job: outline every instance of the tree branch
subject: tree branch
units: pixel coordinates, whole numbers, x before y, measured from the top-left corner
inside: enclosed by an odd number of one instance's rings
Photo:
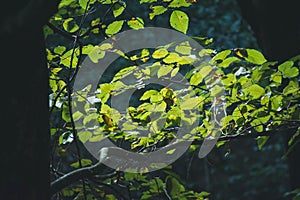
[[[97,164],[87,167],[80,168],[70,172],[59,178],[51,182],[51,190],[50,192],[52,195],[58,192],[69,185],[70,185],[83,178],[91,178],[97,175],[96,179],[104,180],[108,178],[114,177],[116,174],[116,172],[115,172],[108,174],[102,175],[98,175],[97,172],[102,171],[103,168],[105,167],[104,164],[99,161]]]

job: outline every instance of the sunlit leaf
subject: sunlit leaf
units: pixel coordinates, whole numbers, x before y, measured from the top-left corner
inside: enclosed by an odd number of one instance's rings
[[[106,27],[105,33],[109,36],[113,35],[117,33],[121,30],[124,23],[124,20],[118,20],[120,21],[115,21],[108,25],[107,29]]]
[[[231,50],[226,50],[222,51],[215,55],[212,59],[212,61],[217,62],[222,62],[227,56],[231,54]]]
[[[149,99],[152,95],[155,95],[159,92],[155,90],[149,90],[145,92],[140,99],[141,100],[145,100]]]
[[[192,4],[190,3],[189,3],[185,0],[172,0],[172,1],[168,6],[168,7],[173,8],[188,7]]]
[[[225,76],[222,80],[223,85],[228,86],[230,86],[236,83],[236,76],[233,74],[232,73],[225,75]]]
[[[180,69],[179,67],[175,67],[172,71],[171,73],[171,77],[172,77],[176,76]]]
[[[155,16],[163,14],[166,10],[167,12],[167,8],[166,8],[162,6],[153,6],[151,7],[152,11],[149,15],[149,18],[152,20]]]
[[[140,0],[141,5],[143,3],[153,3],[158,1],[156,0]]]
[[[66,47],[64,46],[58,46],[54,49],[54,53],[62,55],[60,54],[62,54],[66,51]]]
[[[235,53],[240,57],[244,58],[247,61],[251,63],[260,65],[266,62],[267,61],[262,53],[254,49],[236,49]]]
[[[175,51],[181,54],[186,55],[190,55],[191,53],[192,48],[191,47],[189,43],[190,42],[185,42],[181,43],[182,44],[176,46]]]
[[[191,76],[190,83],[192,85],[197,85],[203,81],[203,76],[202,78],[201,72],[197,72]]]
[[[158,78],[159,78],[166,75],[172,71],[173,70],[173,66],[168,65],[164,65],[159,68],[161,69],[159,69],[157,74]]]
[[[187,14],[185,12],[177,10],[174,10],[171,15],[170,18],[170,23],[171,27],[172,27],[177,30],[186,34],[187,30],[188,30],[189,18]]]
[[[245,95],[250,95],[252,98],[257,99],[261,97],[261,96],[265,94],[265,92],[264,88],[263,88],[260,86],[256,84],[254,84],[250,86],[244,89],[243,88],[243,93],[247,94]]]
[[[72,117],[73,115],[73,120],[76,121],[77,121],[84,115],[79,111],[77,111],[74,113],[73,113]]]
[[[299,71],[297,67],[293,67],[294,63],[293,61],[287,61],[278,66],[279,71],[283,73],[283,77],[286,78],[290,78],[295,77],[299,75]]]
[[[64,19],[63,25],[63,29],[64,27],[65,31],[73,33],[74,32],[78,30],[79,28],[79,27],[76,23],[74,19],[75,18],[69,18],[65,20]]]
[[[292,94],[297,92],[298,90],[299,92],[299,84],[298,80],[291,80],[287,86],[283,89],[283,93],[286,95]]]
[[[99,46],[95,46],[92,51],[88,54],[88,56],[91,60],[92,62],[97,63],[98,63],[99,60],[105,56],[105,51],[102,50]]]
[[[236,57],[229,57],[225,59],[222,61],[223,62],[216,64],[220,67],[227,68],[228,67],[233,63],[241,61],[240,60],[240,59]]]
[[[158,49],[154,51],[152,55],[153,58],[158,59],[163,58],[168,55],[168,50],[166,49]]]
[[[142,19],[138,17],[137,18],[133,18],[128,21],[127,23],[130,28],[135,29],[139,29],[144,28],[144,23],[143,19]]]
[[[177,62],[181,60],[181,58],[177,53],[171,52],[168,56],[163,59],[164,62],[168,64]]]
[[[126,8],[126,3],[124,2],[120,3],[116,3],[113,7],[113,13],[114,17],[117,17],[123,13]]]
[[[81,142],[85,143],[92,137],[92,133],[88,131],[80,131],[82,132],[78,132],[78,137]]]

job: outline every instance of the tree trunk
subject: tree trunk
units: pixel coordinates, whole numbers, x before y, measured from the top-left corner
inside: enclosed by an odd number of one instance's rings
[[[238,0],[243,16],[248,22],[252,28],[259,44],[267,58],[271,60],[283,61],[300,54],[300,20],[298,0],[284,0],[286,1],[278,0]],[[300,188],[300,145],[298,144],[288,157],[289,168],[290,172],[290,179],[291,189]]]
[[[33,200],[49,199],[49,131],[48,126],[49,122],[48,111],[48,71],[46,65],[44,39],[42,30],[42,26],[55,11],[56,5],[55,0],[50,4],[40,0],[29,0],[25,1],[10,1],[2,2],[2,11],[0,15],[1,75],[0,83],[1,85],[1,127],[2,129],[0,151],[1,158],[0,171],[0,198],[8,200],[12,199]]]

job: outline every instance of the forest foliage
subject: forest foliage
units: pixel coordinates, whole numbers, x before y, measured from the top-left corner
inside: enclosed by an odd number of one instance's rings
[[[232,139],[242,137],[251,137],[256,139],[258,149],[261,149],[272,135],[287,130],[291,131],[288,143],[291,150],[298,141],[300,112],[299,69],[300,55],[281,63],[267,59],[255,46],[251,48],[233,48],[233,44],[227,45],[227,49],[216,47],[212,38],[200,35],[194,22],[197,18],[192,12],[202,10],[201,3],[191,0],[145,0],[133,1],[111,0],[62,0],[59,5],[59,10],[50,20],[44,30],[47,46],[47,55],[49,74],[49,95],[50,99],[52,152],[51,157],[51,178],[54,180],[71,171],[84,167],[91,166],[97,162],[84,148],[83,144],[87,142],[99,142],[108,138],[116,144],[130,151],[145,153],[161,148],[172,140],[180,140],[176,135],[176,131],[182,122],[194,127],[185,137],[192,141],[188,153],[198,152],[203,140],[211,135],[219,138],[216,147],[223,146]],[[139,173],[117,172],[107,168],[84,181],[72,183],[55,195],[61,199],[135,199],[208,199],[210,194],[206,191],[196,191],[189,188],[173,170],[171,165],[156,172],[146,173],[150,169],[142,169]],[[146,48],[127,53],[117,48],[111,43],[99,43],[123,31],[144,29],[146,27],[165,27],[187,35],[202,45],[204,49],[196,49],[187,41],[161,46],[151,49]],[[111,52],[120,55],[100,80],[96,91],[91,91],[91,86],[87,85],[84,89],[76,93],[72,91],[74,81],[84,59],[90,59],[93,63],[97,63]],[[178,88],[171,88],[155,85],[145,86],[146,80],[154,77],[172,82],[178,74],[183,75],[189,84]],[[130,99],[130,105],[126,112],[122,113],[110,105],[111,98],[116,98],[132,88],[139,88]],[[226,111],[218,121],[221,130],[216,130],[212,120],[216,120],[216,109],[219,105]],[[140,132],[151,130],[151,134],[140,136]],[[122,128],[118,125],[123,120]],[[194,109],[198,112],[189,112]],[[74,97],[77,101],[74,105]]]

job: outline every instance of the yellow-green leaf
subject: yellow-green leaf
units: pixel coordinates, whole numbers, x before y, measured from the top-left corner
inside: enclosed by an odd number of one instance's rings
[[[261,96],[265,94],[265,92],[264,88],[263,88],[260,86],[256,84],[254,84],[242,90],[246,95],[250,95],[251,96],[255,99],[257,99],[261,97]]]
[[[202,78],[201,72],[197,72],[191,76],[190,83],[192,85],[197,85],[203,81],[203,76]]]
[[[177,53],[171,52],[167,57],[163,59],[164,62],[168,64],[177,62],[181,60],[181,58]]]
[[[144,23],[143,19],[142,19],[138,17],[137,18],[133,18],[127,22],[128,26],[133,29],[139,29],[144,28]]]
[[[78,30],[79,28],[79,27],[76,23],[74,19],[75,18],[70,18],[66,19],[63,23],[63,27],[65,31],[73,33],[74,32]]]
[[[235,52],[238,56],[243,58],[247,61],[251,63],[260,65],[266,62],[267,61],[262,53],[254,49],[237,49]]]
[[[186,34],[187,30],[188,30],[189,18],[187,14],[185,12],[177,10],[174,10],[171,15],[170,18],[170,23],[171,27],[172,27],[177,30]]]
[[[167,12],[167,8],[166,8],[162,6],[153,6],[151,7],[152,11],[149,15],[149,18],[152,20],[155,16],[163,14],[166,10]]]
[[[124,23],[124,20],[120,20],[118,21],[114,21],[113,23],[109,24],[106,30],[105,29],[105,33],[109,36],[113,35],[117,33],[121,30]]]
[[[192,3],[188,3],[187,0],[173,0],[168,6],[168,7],[173,8],[185,7],[189,7],[191,4]]]
[[[159,78],[166,75],[173,70],[173,66],[168,65],[164,65],[159,68],[161,69],[159,69],[157,74],[158,78]]]
[[[278,66],[279,71],[283,73],[283,77],[286,78],[290,78],[298,76],[299,72],[298,68],[294,67],[293,68],[294,62],[292,61],[287,61]]]
[[[154,51],[152,55],[153,58],[156,59],[164,58],[167,54],[168,56],[168,50],[166,49],[158,49]]]

